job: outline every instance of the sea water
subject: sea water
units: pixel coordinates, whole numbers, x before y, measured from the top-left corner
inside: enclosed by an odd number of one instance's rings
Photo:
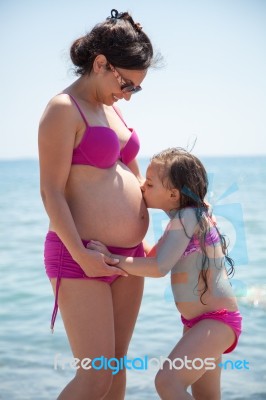
[[[43,266],[43,241],[47,230],[48,222],[39,194],[39,173],[37,160],[0,161],[0,352],[0,400],[54,400],[74,374],[74,370],[70,368],[55,368],[55,357],[72,357],[59,313],[56,323],[56,331],[52,336],[49,329],[51,313],[53,306],[53,294]],[[223,357],[224,366],[222,373],[222,400],[259,400],[266,399],[266,332],[266,226],[265,222],[266,176],[266,157],[218,158],[202,158],[207,170],[210,183],[208,199],[212,206],[221,230],[230,238],[230,253],[235,259],[235,275],[231,282],[237,294],[241,313],[243,317],[243,330],[237,350]],[[169,282],[169,275],[160,279],[146,278],[143,301],[128,354],[128,359],[159,359],[167,356],[178,341],[182,334],[182,327],[179,315],[172,300]],[[157,369],[154,362],[148,369],[128,369],[126,400],[147,400],[158,399],[154,386],[154,379]],[[167,221],[167,216],[161,212],[154,211],[149,214],[151,221],[147,239],[152,243],[159,238]],[[148,162],[146,158],[139,161],[144,174]]]

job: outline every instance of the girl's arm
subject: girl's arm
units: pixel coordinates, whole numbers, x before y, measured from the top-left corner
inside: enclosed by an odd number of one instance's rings
[[[156,246],[152,250],[152,254],[148,254],[148,257],[123,257],[119,255],[112,255],[119,260],[119,267],[121,268],[130,274],[138,276],[151,277],[160,277],[164,276],[175,266],[187,247],[197,225],[197,221],[194,210],[188,208],[182,211],[182,220],[177,217],[170,221],[166,230],[163,236]],[[100,242],[92,241],[89,246],[90,249],[93,249],[104,253],[106,248]]]

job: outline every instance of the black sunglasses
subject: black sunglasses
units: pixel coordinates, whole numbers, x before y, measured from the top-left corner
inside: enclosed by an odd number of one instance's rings
[[[129,93],[133,94],[138,92],[142,90],[142,87],[138,85],[139,86],[135,86],[126,82],[125,81],[115,68],[110,64],[108,62],[108,65],[110,69],[111,70],[118,81],[120,86],[121,91],[124,93]]]

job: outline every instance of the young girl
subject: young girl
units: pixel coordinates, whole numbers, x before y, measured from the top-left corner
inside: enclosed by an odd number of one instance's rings
[[[207,192],[207,176],[204,166],[195,156],[180,148],[172,148],[155,155],[147,169],[146,180],[142,188],[144,199],[148,207],[164,210],[170,217],[170,221],[162,237],[145,258],[122,257],[118,255],[112,255],[120,260],[119,266],[129,274],[148,277],[161,277],[171,271],[171,281],[174,298],[184,326],[184,335],[168,356],[171,360],[180,359],[187,361],[182,369],[170,368],[170,364],[166,361],[156,377],[155,384],[158,393],[163,400],[179,399],[216,400],[220,399],[220,379],[221,369],[218,365],[221,361],[221,355],[232,351],[236,347],[241,330],[241,316],[238,310],[237,303],[227,276],[233,272],[233,262],[227,255],[226,242],[211,217],[204,199]],[[92,240],[89,248],[111,255],[103,244]],[[213,361],[212,368],[207,369],[207,362],[210,357]],[[192,397],[186,390],[192,385]],[[231,267],[227,274],[226,263]]]

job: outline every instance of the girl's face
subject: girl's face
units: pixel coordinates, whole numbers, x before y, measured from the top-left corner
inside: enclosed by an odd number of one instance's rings
[[[176,189],[168,189],[162,185],[162,181],[159,175],[159,166],[152,162],[148,167],[146,173],[146,179],[144,183],[141,188],[142,190],[144,199],[148,208],[154,208],[161,209],[165,211],[169,211],[175,208],[179,208],[180,198],[180,192]]]

